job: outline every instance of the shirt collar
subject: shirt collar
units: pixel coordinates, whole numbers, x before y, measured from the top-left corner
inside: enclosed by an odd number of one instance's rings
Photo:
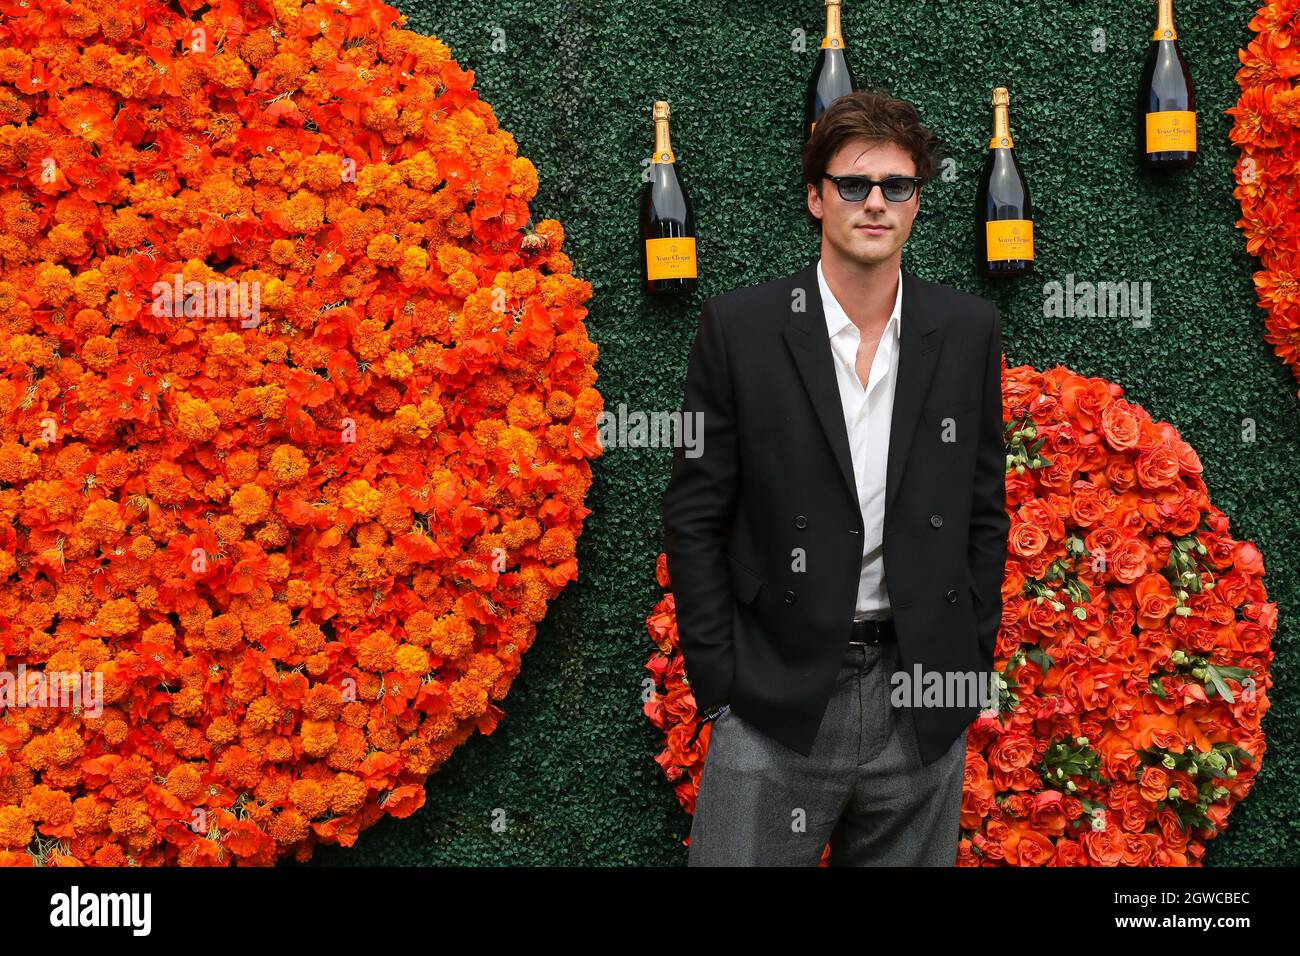
[[[847,326],[853,326],[852,320],[848,317],[826,282],[823,271],[821,258],[819,257],[816,269],[828,334],[832,338]],[[903,280],[900,266],[896,297],[890,317],[887,321],[886,330],[887,335],[892,329],[894,341],[898,341],[901,333],[901,305]]]

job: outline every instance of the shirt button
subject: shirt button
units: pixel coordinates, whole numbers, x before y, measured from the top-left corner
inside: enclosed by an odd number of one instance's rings
[[[937,528],[941,526],[943,522],[942,516],[938,514],[932,514],[930,517],[930,521],[933,527]]]
[[[950,589],[946,594],[947,603],[954,604],[957,602],[958,595],[956,589]]]
[[[805,516],[799,515],[794,519],[794,523],[796,527],[802,529],[807,526],[807,520]]]
[[[795,593],[788,590],[784,592],[784,601],[788,604],[794,603],[795,599]]]

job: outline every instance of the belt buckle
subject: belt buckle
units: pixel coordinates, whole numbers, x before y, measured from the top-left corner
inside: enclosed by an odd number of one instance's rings
[[[853,625],[854,635],[861,634],[861,640],[851,640],[850,643],[865,646],[878,646],[882,640],[881,626],[879,620],[867,619],[860,621],[854,620]]]

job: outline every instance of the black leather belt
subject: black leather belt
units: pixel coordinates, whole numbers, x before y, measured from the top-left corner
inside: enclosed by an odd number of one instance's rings
[[[850,644],[862,644],[870,646],[878,645],[883,642],[895,640],[895,632],[892,618],[881,619],[853,620],[852,633]]]

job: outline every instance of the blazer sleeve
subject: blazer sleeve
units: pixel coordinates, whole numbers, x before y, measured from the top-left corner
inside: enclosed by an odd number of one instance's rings
[[[977,626],[980,649],[988,669],[992,669],[997,636],[1002,612],[1001,586],[1004,578],[1010,520],[1006,508],[1006,452],[1003,421],[1002,388],[1002,347],[1000,313],[996,305],[990,301],[991,319],[978,440],[969,537],[969,563],[975,590]]]
[[[679,644],[688,681],[700,712],[712,710],[730,700],[734,671],[732,621],[733,603],[726,551],[738,498],[739,469],[735,403],[730,369],[720,322],[710,299],[702,305],[697,333],[689,356],[682,409],[683,425],[687,415],[696,415],[699,455],[688,457],[681,441],[674,444],[671,476],[662,504],[664,539],[670,584],[674,597]]]

